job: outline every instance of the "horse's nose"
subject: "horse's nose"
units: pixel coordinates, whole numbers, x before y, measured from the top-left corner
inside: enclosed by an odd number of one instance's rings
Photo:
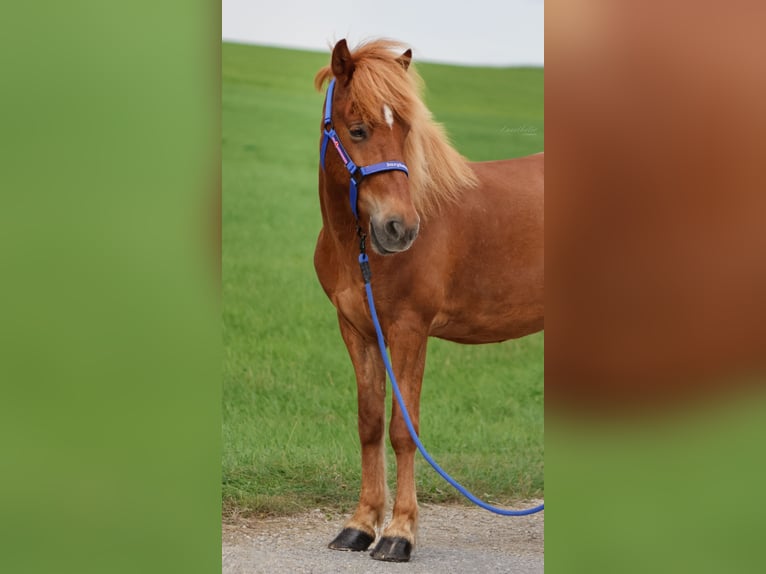
[[[416,238],[419,229],[419,225],[415,225],[410,227],[406,226],[402,219],[395,217],[390,219],[384,224],[384,228],[387,234],[392,241],[410,243]]]

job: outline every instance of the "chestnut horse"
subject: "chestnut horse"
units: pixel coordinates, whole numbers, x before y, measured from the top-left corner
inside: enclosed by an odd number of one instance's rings
[[[461,343],[491,343],[524,336],[543,329],[544,255],[544,157],[542,153],[518,159],[471,163],[450,146],[444,132],[421,101],[421,79],[410,66],[411,51],[392,41],[371,41],[350,52],[345,39],[334,46],[330,65],[320,70],[314,80],[318,91],[331,79],[325,107],[319,176],[319,195],[323,224],[318,238],[314,262],[319,281],[336,308],[340,330],[355,370],[358,398],[358,429],[361,445],[362,481],[359,505],[329,548],[363,551],[374,541],[386,515],[386,470],[384,450],[386,375],[370,315],[359,265],[359,233],[369,236],[369,261],[381,327],[390,350],[394,371],[414,426],[418,432],[420,392],[429,335]],[[415,446],[394,400],[389,432],[397,464],[397,487],[392,517],[371,555],[379,560],[408,561],[414,544],[418,520],[414,465]],[[372,164],[383,167],[371,174],[355,174],[359,194],[349,202],[350,170]]]

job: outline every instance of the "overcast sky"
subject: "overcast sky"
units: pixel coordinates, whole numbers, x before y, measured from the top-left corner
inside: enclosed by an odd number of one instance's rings
[[[337,40],[345,37],[351,46],[364,39],[372,37],[387,37],[403,41],[412,47],[416,60],[479,65],[544,65],[544,0],[466,0],[459,2],[428,0],[379,0],[372,2],[345,0],[277,0],[268,3],[257,0],[222,0],[222,36],[223,40],[325,51]]]

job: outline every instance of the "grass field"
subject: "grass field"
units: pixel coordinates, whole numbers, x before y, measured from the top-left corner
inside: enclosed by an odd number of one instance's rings
[[[286,513],[317,507],[344,511],[355,505],[360,478],[355,389],[352,366],[338,331],[335,312],[316,280],[312,260],[316,236],[321,226],[317,190],[319,128],[323,95],[313,90],[313,76],[330,55],[224,43],[222,60],[223,266],[223,331],[225,353],[223,391],[223,508],[245,514]],[[543,334],[497,345],[463,346],[432,339],[422,392],[421,438],[439,463],[476,494],[500,503],[543,494]],[[417,67],[427,83],[427,102],[437,119],[446,125],[456,147],[471,160],[484,160],[518,156],[543,150],[543,69],[493,69],[421,64]],[[420,501],[459,501],[460,496],[420,459],[416,465]],[[393,456],[389,446],[389,481],[393,488]]]

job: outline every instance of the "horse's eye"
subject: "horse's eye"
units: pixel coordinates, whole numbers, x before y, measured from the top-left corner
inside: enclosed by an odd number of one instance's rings
[[[349,129],[349,132],[352,138],[356,141],[361,141],[367,137],[367,133],[364,127],[360,126],[356,126]]]

